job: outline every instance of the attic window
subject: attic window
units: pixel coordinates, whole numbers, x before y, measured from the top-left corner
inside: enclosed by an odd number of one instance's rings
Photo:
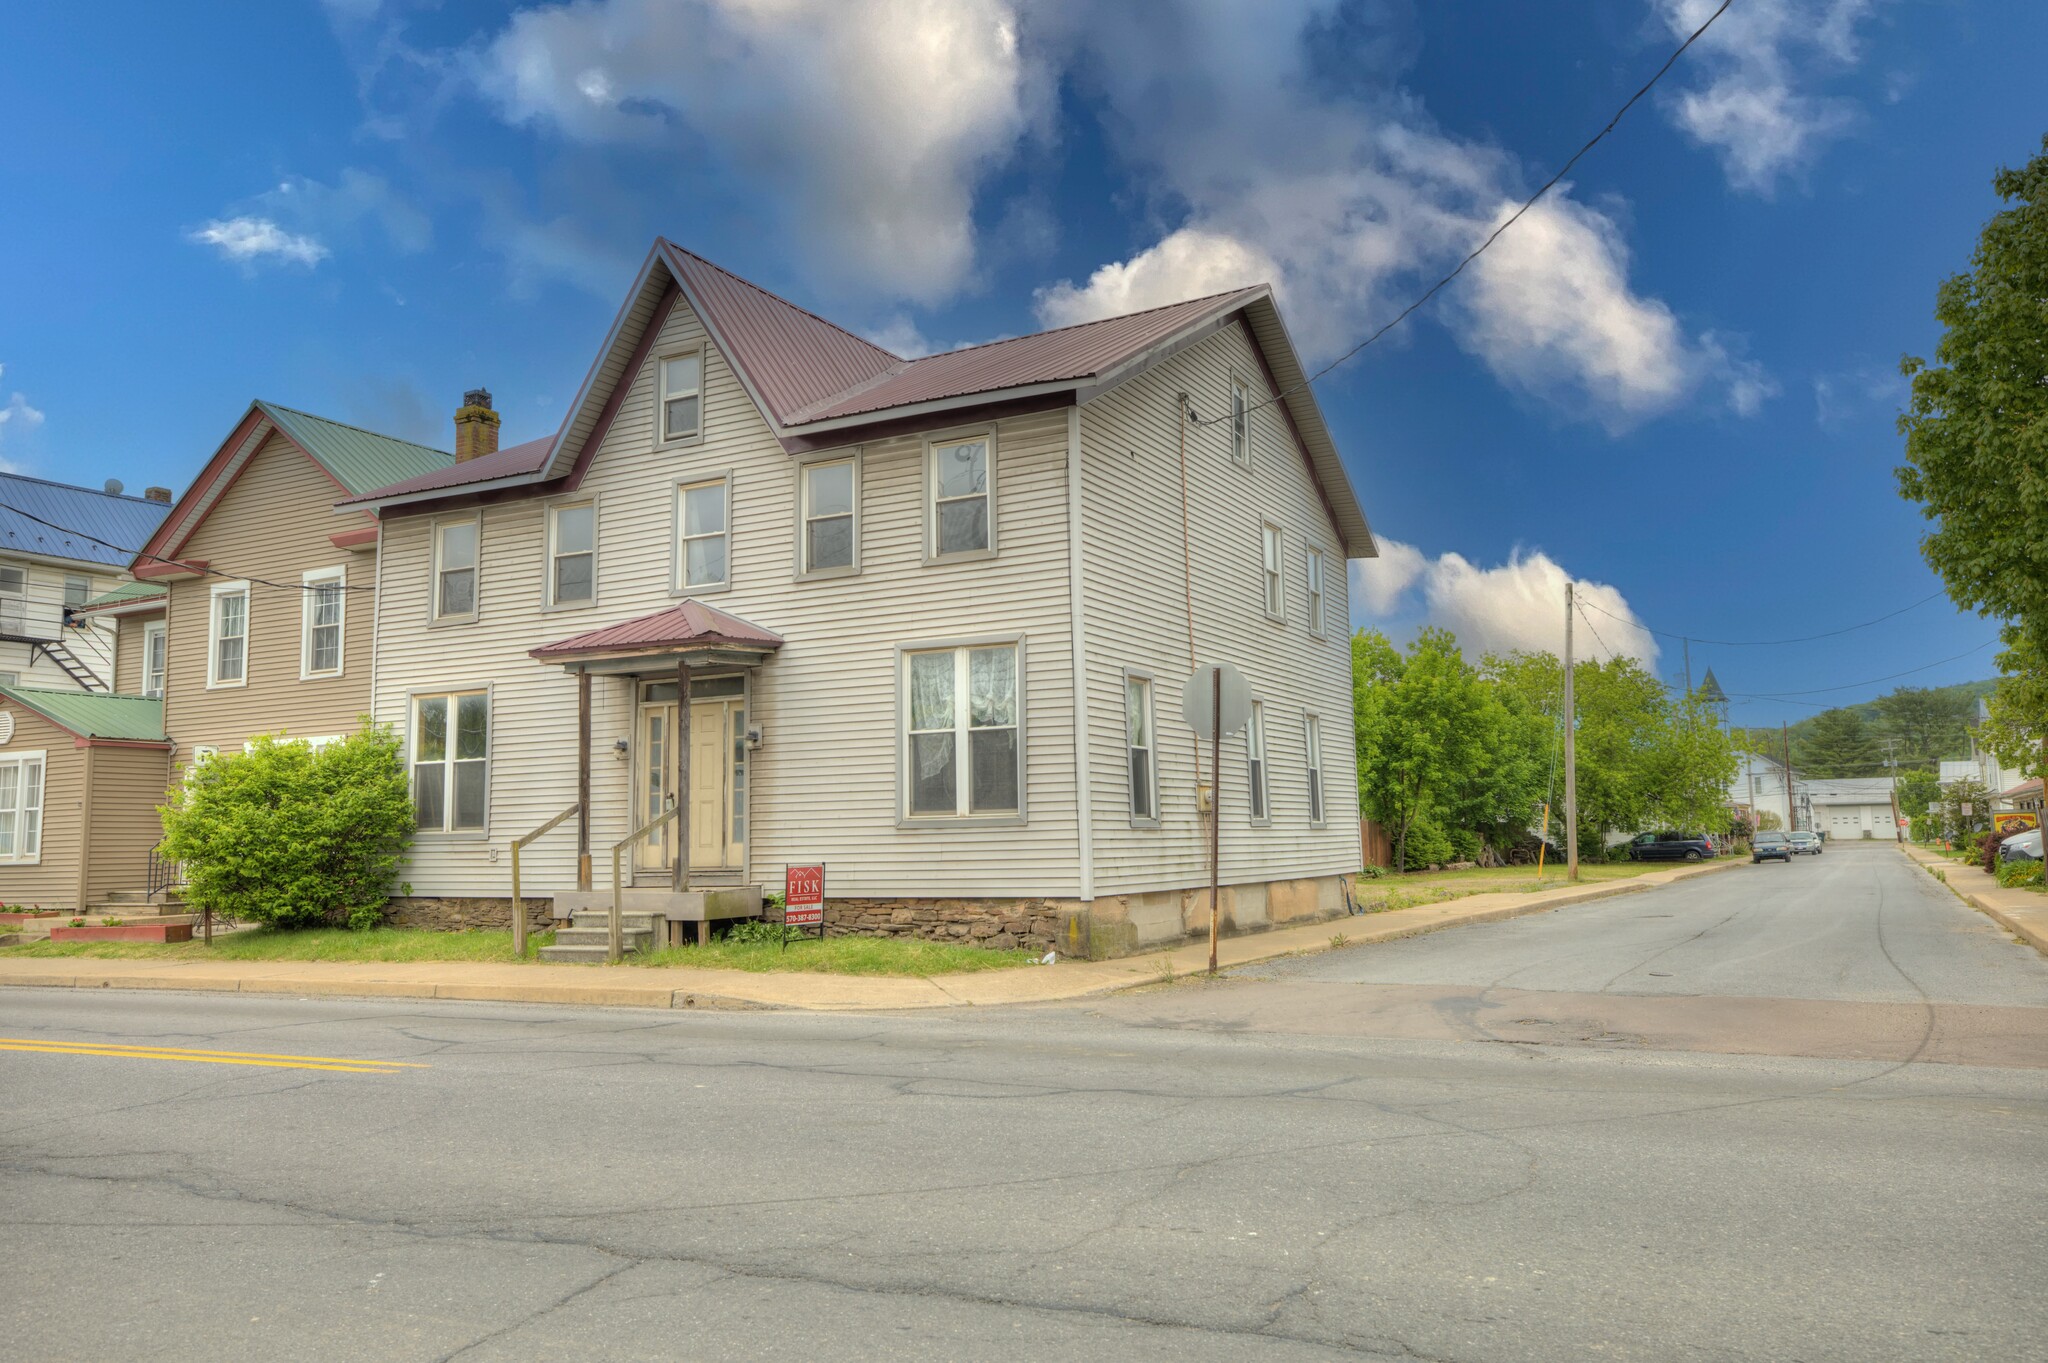
[[[660,363],[662,441],[674,441],[695,436],[701,431],[701,403],[702,359],[698,352],[666,357]]]

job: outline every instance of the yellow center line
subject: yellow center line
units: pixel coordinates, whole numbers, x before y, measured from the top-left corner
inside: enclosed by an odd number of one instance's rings
[[[114,1043],[61,1041],[0,1037],[0,1050],[57,1054],[68,1054],[242,1065],[260,1067],[318,1069],[363,1073],[390,1073],[401,1068],[429,1068],[419,1063],[305,1055],[200,1050],[188,1048],[131,1046]]]

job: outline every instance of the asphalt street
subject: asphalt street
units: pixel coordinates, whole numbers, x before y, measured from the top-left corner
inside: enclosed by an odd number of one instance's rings
[[[1844,848],[1817,861],[1748,868],[1539,916],[1323,955],[1077,1006],[880,1016],[690,1013],[56,990],[0,990],[0,1358],[45,1360],[1034,1359],[1831,1360],[2048,1358],[2048,1221],[2038,1189],[2048,1139],[2048,966],[1888,848]]]

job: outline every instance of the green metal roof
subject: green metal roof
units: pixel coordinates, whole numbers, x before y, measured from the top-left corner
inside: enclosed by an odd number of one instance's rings
[[[161,583],[127,582],[110,591],[85,602],[79,609],[90,610],[130,603],[151,598],[160,598],[166,595],[166,589]]]
[[[255,405],[354,495],[453,465],[454,455],[260,400]]]
[[[153,698],[24,687],[0,686],[0,698],[12,700],[71,733],[88,738],[165,742],[162,700]]]

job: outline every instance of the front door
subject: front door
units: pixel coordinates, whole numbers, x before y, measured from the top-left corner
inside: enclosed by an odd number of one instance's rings
[[[744,739],[745,716],[742,678],[711,678],[693,684],[689,713],[689,863],[692,871],[740,869],[744,856],[746,757]],[[678,729],[679,709],[674,682],[643,684],[635,772],[635,817],[644,824],[672,806],[680,789]],[[671,868],[677,828],[671,823],[641,841],[635,852],[635,867],[649,872]]]

